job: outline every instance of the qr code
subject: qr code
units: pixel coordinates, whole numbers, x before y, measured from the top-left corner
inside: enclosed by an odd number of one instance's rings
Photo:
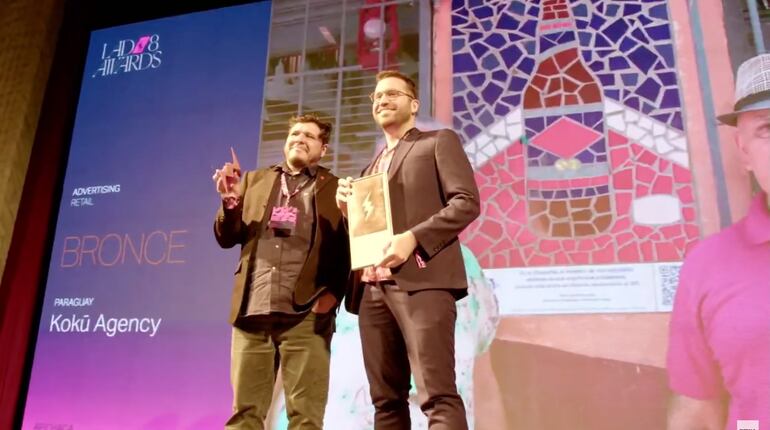
[[[677,264],[675,265],[666,265],[660,265],[657,267],[658,273],[658,277],[660,289],[661,305],[668,307],[673,306],[674,299],[679,280],[679,276],[681,265]]]

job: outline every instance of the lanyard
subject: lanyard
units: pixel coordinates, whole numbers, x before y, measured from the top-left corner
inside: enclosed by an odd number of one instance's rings
[[[301,191],[301,189],[313,178],[308,178],[296,187],[293,192],[289,193],[288,187],[286,179],[286,173],[284,172],[281,176],[281,193],[286,199],[284,206],[288,206],[289,200]]]

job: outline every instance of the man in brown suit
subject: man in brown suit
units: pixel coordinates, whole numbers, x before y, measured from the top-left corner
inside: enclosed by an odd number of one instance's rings
[[[386,71],[378,74],[376,89],[371,95],[373,117],[385,134],[387,145],[364,171],[363,175],[387,171],[388,176],[394,235],[379,264],[358,272],[353,276],[346,303],[349,312],[358,313],[365,366],[375,411],[375,429],[391,429],[406,430],[410,428],[408,401],[411,368],[417,386],[418,400],[432,430],[467,429],[464,407],[455,385],[454,340],[456,301],[467,294],[467,281],[458,236],[480,213],[479,194],[472,169],[456,133],[448,129],[426,132],[415,129],[415,117],[419,108],[414,81],[399,72]],[[346,215],[352,177],[339,181],[336,198],[342,213]]]
[[[277,368],[280,362],[290,429],[322,429],[328,391],[330,350],[336,306],[342,299],[350,267],[348,241],[341,214],[335,203],[336,177],[318,163],[326,151],[332,125],[311,114],[292,118],[284,150],[285,162],[271,167],[247,172],[242,178],[236,160],[215,172],[214,179],[222,201],[214,226],[215,239],[225,249],[241,244],[240,258],[236,269],[230,316],[233,325],[231,351],[231,379],[234,396],[232,414],[226,425],[226,429],[262,429],[270,406]]]

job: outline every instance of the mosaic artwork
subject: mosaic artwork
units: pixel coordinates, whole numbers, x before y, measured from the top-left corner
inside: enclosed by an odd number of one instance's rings
[[[668,5],[666,0],[568,0],[490,1],[454,0],[452,16],[454,128],[463,136],[482,196],[482,217],[464,233],[463,242],[473,250],[483,268],[681,261],[686,251],[700,236],[692,181]]]

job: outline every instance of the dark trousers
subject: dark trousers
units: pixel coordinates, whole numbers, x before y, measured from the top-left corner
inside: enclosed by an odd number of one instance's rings
[[[427,417],[430,430],[466,430],[467,426],[464,406],[455,384],[454,332],[457,313],[454,296],[447,290],[427,290],[411,293],[399,290],[395,285],[377,286],[366,285],[359,313],[359,323],[365,368],[370,386],[370,392],[375,409],[375,430],[409,430],[411,425],[409,412],[408,395],[410,388],[410,370],[414,375],[420,408]]]
[[[290,430],[322,430],[328,392],[330,355],[330,349],[334,320],[332,313],[319,315],[309,312],[304,315],[264,316],[255,324],[246,324],[232,329],[231,360],[231,381],[233,388],[233,411],[225,426],[226,430],[262,430],[270,407],[277,370],[280,365]]]

